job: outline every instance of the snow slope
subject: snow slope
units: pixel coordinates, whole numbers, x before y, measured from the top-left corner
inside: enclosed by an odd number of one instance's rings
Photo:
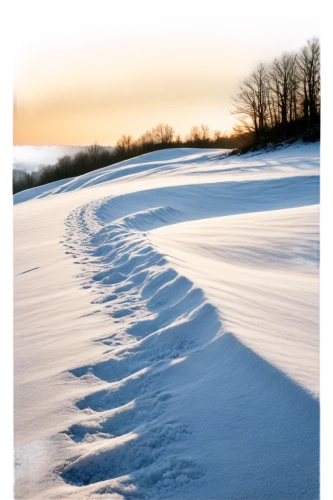
[[[230,158],[221,150],[165,150],[135,158],[55,185],[29,190],[14,196],[14,273],[16,498],[45,499],[125,498],[178,499],[310,499],[319,498],[319,378],[318,374],[319,176],[319,144],[297,145],[274,152]]]

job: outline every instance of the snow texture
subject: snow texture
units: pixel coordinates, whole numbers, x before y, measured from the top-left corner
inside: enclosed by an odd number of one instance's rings
[[[172,149],[149,154],[52,185],[27,190],[14,196],[15,308],[15,403],[16,499],[87,499],[282,500],[307,500],[319,498],[318,276],[319,264],[319,144],[295,145],[279,151],[229,158],[223,150]]]

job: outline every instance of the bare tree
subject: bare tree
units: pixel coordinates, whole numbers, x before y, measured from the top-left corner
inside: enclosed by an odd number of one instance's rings
[[[117,142],[115,147],[117,152],[117,153],[122,154],[129,152],[134,146],[134,141],[131,135],[122,135],[120,139]]]
[[[204,124],[201,124],[199,128],[200,134],[200,139],[203,141],[209,141],[211,133],[210,130],[209,126]]]
[[[240,123],[242,130],[248,132],[254,132],[257,140],[259,141],[267,125],[268,110],[267,93],[267,88],[268,78],[266,66],[261,63],[256,70],[251,74],[249,78],[244,79],[239,91],[232,99],[234,107],[232,113],[239,116],[238,120]]]
[[[215,130],[213,133],[213,140],[216,141],[217,141],[223,137],[223,135],[221,131],[219,130]]]
[[[200,139],[200,131],[198,126],[192,126],[189,133],[186,138],[186,139],[188,142],[192,142],[194,143],[199,141]]]
[[[186,139],[190,142],[196,143],[205,142],[209,142],[211,134],[209,126],[204,124],[199,125],[201,126],[193,126],[190,131]]]
[[[101,146],[96,143],[93,143],[95,144],[89,146],[87,150],[88,155],[94,158],[100,155],[104,150],[103,146]]]
[[[150,144],[154,144],[154,136],[152,132],[148,130],[139,137],[136,142],[136,145],[140,147],[141,146]]]
[[[59,173],[59,178],[61,175],[61,178],[66,178],[70,176],[71,174],[71,167],[72,159],[69,155],[65,155],[57,160],[56,169],[57,169]]]
[[[155,143],[159,144],[163,144],[172,142],[175,131],[170,125],[163,124],[161,123],[152,129],[152,135]]]
[[[289,121],[292,121],[293,115],[293,101],[297,88],[296,65],[296,55],[284,53],[280,59],[276,59],[274,60],[270,74],[270,90],[273,95],[273,100],[276,110],[275,115],[278,117],[277,120],[282,126],[282,139],[286,138],[288,118],[288,111],[289,113]]]
[[[319,121],[320,111],[320,48],[318,39],[314,38],[313,40],[308,41],[307,45],[302,50],[298,60],[298,65],[300,73],[303,110],[304,120],[309,128]]]

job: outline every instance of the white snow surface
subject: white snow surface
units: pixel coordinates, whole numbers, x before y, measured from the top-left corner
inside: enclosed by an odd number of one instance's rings
[[[15,499],[85,499],[308,500],[319,497],[319,143],[309,145],[297,144],[274,152],[228,157],[223,150],[170,149],[144,155],[82,176],[18,193],[14,196],[15,464]]]

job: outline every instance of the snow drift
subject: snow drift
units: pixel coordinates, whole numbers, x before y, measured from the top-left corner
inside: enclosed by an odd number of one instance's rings
[[[295,146],[272,153],[229,158],[224,151],[168,150],[146,155],[60,183],[19,193],[14,197],[15,251],[15,402],[16,498],[55,498],[292,499],[319,498],[318,283],[319,249],[319,146]]]

